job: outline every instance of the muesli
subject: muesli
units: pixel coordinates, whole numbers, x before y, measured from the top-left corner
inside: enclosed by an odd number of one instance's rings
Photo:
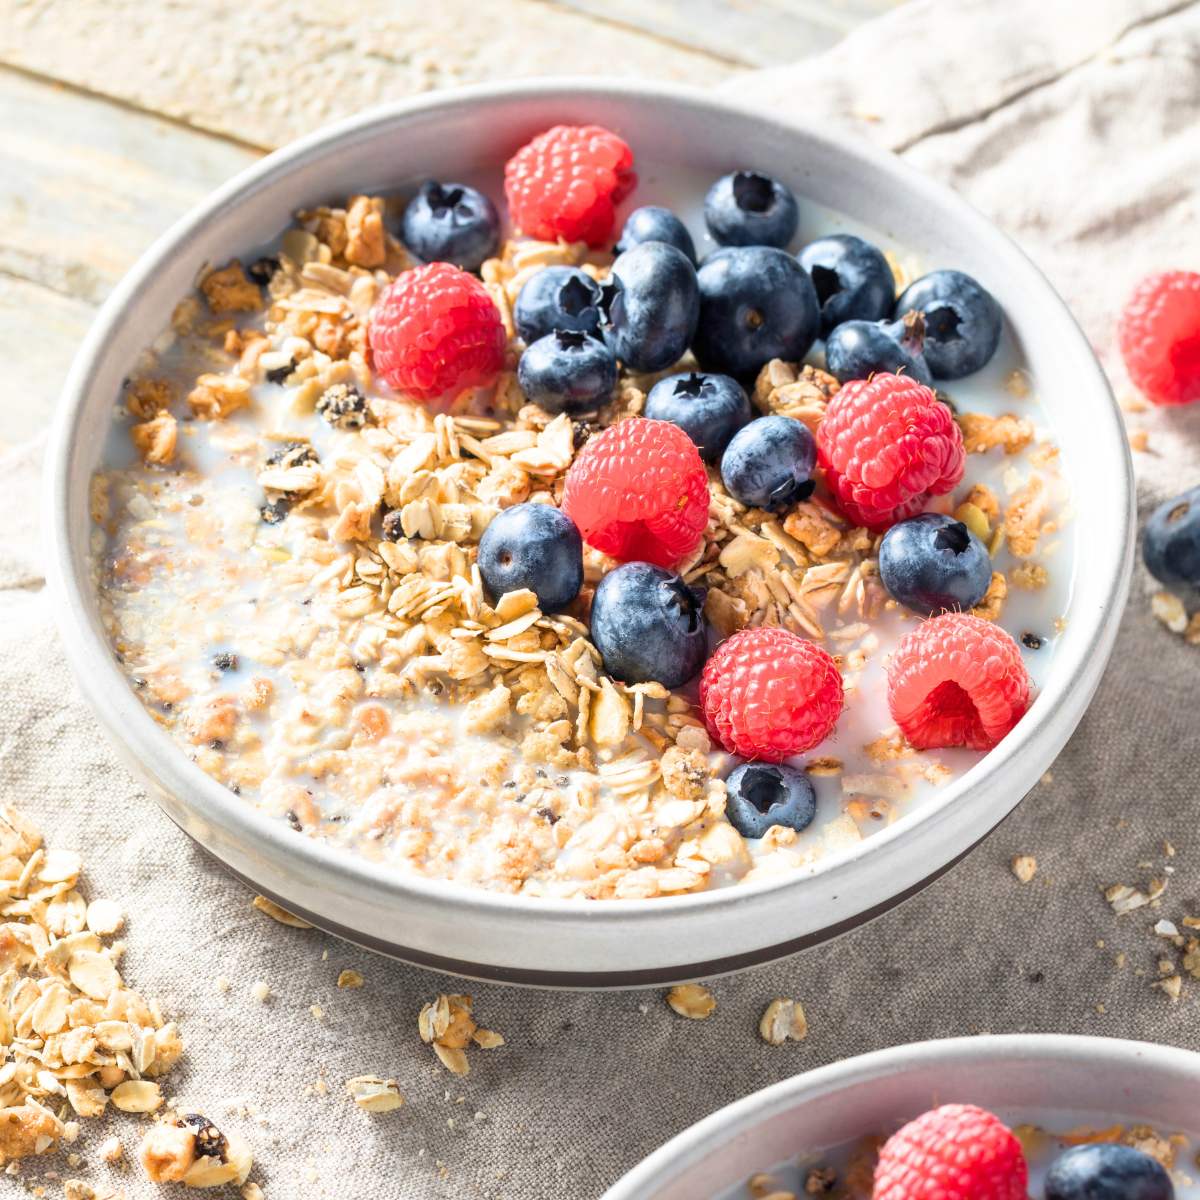
[[[665,208],[636,209],[611,253],[615,208],[633,188],[632,152],[615,133],[559,126],[517,151],[505,172],[510,237],[489,199],[466,185],[428,183],[399,197],[352,195],[342,205],[304,209],[269,252],[208,269],[130,374],[115,410],[113,446],[91,489],[96,590],[114,651],[147,710],[204,772],[292,829],[405,871],[533,897],[636,898],[676,895],[803,868],[887,825],[970,765],[1022,717],[1066,612],[1065,492],[1025,374],[1004,346],[996,302],[968,275],[938,270],[911,282],[897,258],[848,233],[817,239],[795,258],[796,199],[760,172],[734,172],[709,192],[705,224],[724,241],[698,268],[689,230]]]

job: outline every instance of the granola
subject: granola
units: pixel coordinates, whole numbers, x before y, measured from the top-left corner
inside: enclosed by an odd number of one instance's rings
[[[526,404],[513,370],[521,350],[511,311],[522,285],[549,265],[574,265],[603,281],[613,258],[583,245],[510,238],[480,272],[510,335],[507,369],[493,388],[465,393],[438,414],[391,391],[371,373],[364,335],[379,291],[412,261],[391,232],[388,199],[355,194],[342,206],[301,211],[268,259],[209,270],[172,314],[171,331],[145,353],[118,400],[118,448],[91,486],[95,579],[110,643],[149,713],[205,772],[303,837],[333,841],[396,869],[522,895],[596,899],[671,896],[802,869],[884,827],[963,768],[962,755],[915,752],[872,764],[868,747],[892,735],[880,702],[887,651],[908,620],[879,582],[876,536],[852,525],[815,496],[776,516],[738,504],[711,471],[709,524],[702,545],[680,569],[689,584],[705,589],[705,615],[718,638],[750,625],[778,625],[829,645],[856,708],[807,764],[821,795],[817,821],[801,835],[777,826],[763,839],[742,839],[724,817],[724,777],[733,762],[708,742],[691,691],[610,679],[587,630],[589,595],[611,561],[587,551],[583,592],[565,613],[542,613],[531,591],[489,597],[474,559],[480,535],[499,510],[524,501],[556,504],[577,448],[597,430],[640,411],[654,378],[623,373],[610,404],[580,420]],[[1023,395],[997,387],[1002,406],[1024,405],[1020,415],[957,409],[972,455],[970,483],[946,502],[993,550],[995,575],[979,611],[1039,647],[1034,676],[1048,658],[1070,573],[1062,551],[1063,493],[1052,450],[1035,423],[1027,379]],[[815,429],[839,384],[815,364],[772,361],[761,370],[751,397],[758,412],[791,415]],[[304,922],[260,899],[266,915],[301,928]]]

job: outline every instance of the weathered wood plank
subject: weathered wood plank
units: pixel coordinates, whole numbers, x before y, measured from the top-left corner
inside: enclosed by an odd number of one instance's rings
[[[896,5],[902,0],[551,0],[557,5],[662,38],[670,42],[707,52],[735,64],[750,66],[771,66],[802,59],[832,45],[857,24]]]
[[[29,0],[22,4],[0,4],[0,63],[11,64],[259,145],[277,145],[332,119],[386,100],[466,82],[558,74],[647,77],[712,84],[727,76],[732,67],[707,54],[536,0],[481,4],[476,0],[360,0],[352,5],[314,5],[297,0],[207,0],[202,5],[175,0]]]
[[[209,136],[0,69],[0,342],[7,351],[0,363],[0,442],[14,442],[31,435],[46,423],[73,354],[99,302],[150,241],[216,185],[256,158],[254,153]]]

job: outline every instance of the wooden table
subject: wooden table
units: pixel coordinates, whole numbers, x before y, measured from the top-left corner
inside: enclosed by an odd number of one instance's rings
[[[444,0],[363,0],[322,10],[290,0],[1,0],[0,17],[0,365],[0,446],[25,440],[45,428],[72,355],[102,299],[149,242],[212,188],[269,149],[317,126],[374,103],[457,83],[554,73],[642,77],[714,84],[740,70],[792,61],[825,48],[862,20],[893,5],[897,0]]]

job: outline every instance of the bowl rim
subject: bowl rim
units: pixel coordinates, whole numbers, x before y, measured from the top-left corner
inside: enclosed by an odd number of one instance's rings
[[[239,829],[258,854],[284,837],[278,823],[241,800],[194,764],[142,707],[103,639],[92,628],[87,572],[76,572],[70,524],[71,465],[77,451],[77,415],[93,402],[89,382],[131,300],[153,275],[216,215],[349,139],[368,140],[413,116],[429,117],[507,99],[583,100],[616,96],[648,103],[674,103],[724,116],[731,114],[771,127],[783,138],[801,134],[818,149],[849,159],[871,176],[897,182],[909,192],[955,214],[955,219],[1053,306],[1087,353],[1079,356],[1091,376],[1079,378],[1079,391],[1107,398],[1093,418],[1123,455],[1123,469],[1111,479],[1115,510],[1126,513],[1123,536],[1098,547],[1105,586],[1089,636],[1059,645],[1048,681],[1018,726],[1002,743],[914,811],[850,847],[824,856],[816,866],[734,886],[686,895],[586,903],[577,898],[523,896],[402,872],[314,838],[290,839],[285,851],[300,869],[308,862],[347,881],[370,886],[382,902],[402,904],[408,895],[448,903],[484,919],[489,913],[538,914],[547,922],[575,922],[585,910],[589,921],[628,922],[736,905],[814,879],[841,881],[864,858],[883,850],[918,826],[928,831],[943,823],[961,796],[1020,757],[1044,721],[1076,686],[1094,655],[1106,656],[1110,622],[1116,621],[1128,591],[1133,540],[1133,466],[1118,409],[1105,376],[1068,308],[1033,262],[1003,233],[964,199],[895,156],[850,136],[831,134],[800,119],[782,120],[735,99],[679,84],[549,77],[455,88],[377,106],[324,127],[278,149],[228,180],[155,239],[104,302],[78,351],[64,386],[48,446],[45,494],[50,551],[47,572],[58,624],[76,680],[113,742],[159,764],[171,790],[189,810],[208,822]],[[979,834],[988,832],[1010,808]]]
[[[1173,1073],[1190,1076],[1200,1088],[1200,1053],[1174,1046],[1116,1037],[1049,1033],[1011,1033],[943,1038],[896,1045],[846,1058],[800,1073],[749,1094],[722,1107],[679,1132],[639,1162],[605,1191],[599,1200],[645,1200],[655,1194],[654,1189],[673,1183],[675,1172],[686,1167],[704,1149],[727,1144],[775,1116],[810,1100],[814,1102],[856,1084],[903,1075],[921,1067],[949,1063],[981,1067],[1018,1057],[1039,1059],[1046,1065],[1072,1063],[1133,1072]]]

